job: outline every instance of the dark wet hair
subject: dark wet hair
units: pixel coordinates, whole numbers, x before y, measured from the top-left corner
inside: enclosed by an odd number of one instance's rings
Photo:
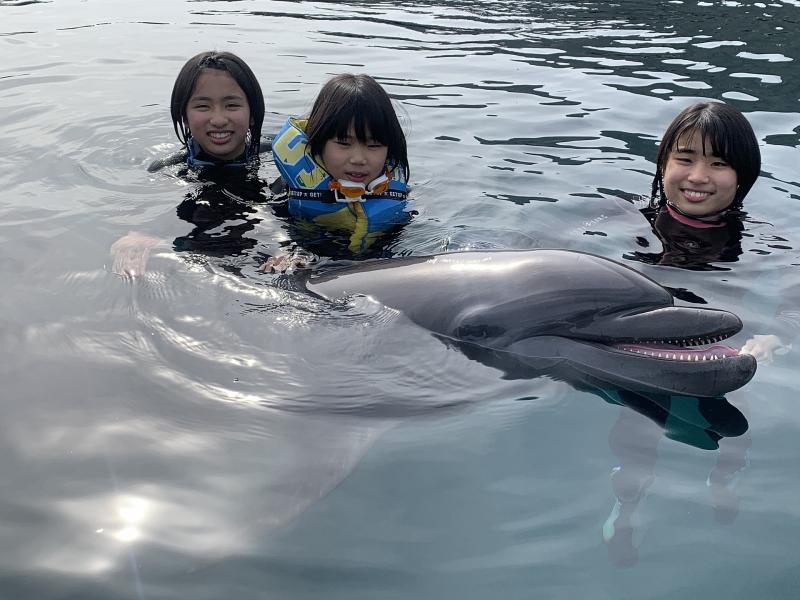
[[[250,127],[251,139],[247,154],[258,155],[261,132],[265,111],[265,107],[262,90],[253,72],[241,58],[229,52],[205,51],[189,59],[182,68],[177,77],[172,91],[170,107],[175,132],[178,138],[184,145],[188,144],[189,132],[186,127],[186,108],[200,75],[207,69],[214,69],[228,72],[242,89],[247,99],[253,124]]]
[[[363,143],[368,142],[367,133],[376,141],[387,146],[387,162],[391,168],[401,167],[407,181],[410,173],[408,162],[406,140],[390,98],[384,89],[371,77],[367,75],[339,74],[326,82],[316,99],[307,122],[306,131],[309,150],[313,156],[320,156],[327,141],[331,139],[345,139],[352,124],[357,139]]]
[[[653,181],[651,195],[651,205],[663,206],[667,200],[664,192],[663,177],[670,153],[680,141],[690,139],[695,132],[702,136],[704,153],[706,153],[705,143],[710,141],[712,154],[718,156],[727,162],[736,171],[738,187],[731,208],[740,208],[743,200],[760,174],[761,158],[757,140],[751,125],[740,111],[730,105],[720,102],[702,102],[690,106],[681,111],[668,127],[660,144],[656,162],[656,173]]]

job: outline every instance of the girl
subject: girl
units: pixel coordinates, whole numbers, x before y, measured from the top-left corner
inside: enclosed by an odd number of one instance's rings
[[[720,102],[704,102],[690,106],[682,111],[667,128],[659,148],[656,172],[652,186],[651,205],[663,207],[675,217],[706,224],[720,224],[729,210],[741,208],[743,200],[759,175],[761,159],[757,140],[750,124],[739,110]]]
[[[288,189],[288,210],[292,217],[314,223],[330,231],[345,231],[349,235],[348,250],[358,252],[370,246],[375,239],[394,226],[408,222],[409,214],[405,208],[409,170],[405,137],[388,94],[373,78],[367,75],[340,74],[330,79],[322,88],[307,119],[290,118],[272,141],[274,160]]]
[[[184,149],[165,158],[154,161],[147,170],[153,172],[167,165],[185,161],[190,168],[197,169],[208,167],[245,167],[258,161],[261,132],[265,109],[261,88],[253,72],[241,58],[229,52],[205,51],[189,59],[181,69],[174,84],[171,96],[171,114],[176,135],[184,145]],[[129,277],[144,274],[151,248],[164,243],[162,238],[136,231],[130,231],[111,246],[113,272]],[[254,196],[260,197],[258,181],[241,181],[237,178],[234,182]],[[215,186],[208,190],[209,195],[215,195]],[[201,187],[198,194],[207,193]]]
[[[655,176],[653,180],[650,206],[642,210],[663,245],[663,252],[656,254],[635,253],[634,258],[644,262],[699,270],[714,269],[710,262],[735,262],[741,253],[741,241],[743,228],[741,208],[743,200],[759,175],[761,160],[757,140],[750,124],[739,110],[720,102],[704,102],[692,105],[680,112],[667,129],[658,150]]]
[[[265,108],[261,87],[252,71],[242,59],[229,52],[205,51],[189,59],[181,69],[174,84],[171,97],[171,114],[175,133],[185,148],[181,152],[151,164],[149,170],[154,171],[164,166],[185,160],[190,168],[212,166],[241,167],[257,159]]]

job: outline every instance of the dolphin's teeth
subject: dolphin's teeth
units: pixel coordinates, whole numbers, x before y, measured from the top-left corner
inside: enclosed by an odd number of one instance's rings
[[[680,357],[681,362],[682,361],[686,360],[685,357],[686,356],[682,354]]]
[[[705,361],[707,360],[707,356],[705,355],[703,355],[702,360]]]
[[[662,353],[659,353],[658,357],[660,358],[664,358],[663,357]]]
[[[673,360],[677,358],[676,354],[672,354],[672,358]]]

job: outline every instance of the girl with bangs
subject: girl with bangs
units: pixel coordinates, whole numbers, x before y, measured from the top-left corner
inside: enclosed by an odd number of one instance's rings
[[[152,162],[147,171],[154,172],[166,166],[185,162],[189,168],[197,171],[210,167],[239,168],[257,166],[260,152],[268,149],[268,145],[262,146],[260,137],[265,114],[265,103],[259,82],[246,62],[233,53],[225,51],[205,51],[194,56],[185,63],[176,77],[171,94],[170,109],[174,130],[183,147],[180,151]]]
[[[710,101],[693,104],[681,111],[669,125],[659,147],[649,206],[641,210],[662,243],[663,251],[656,253],[636,252],[631,258],[647,263],[678,267],[691,270],[717,270],[716,262],[735,262],[742,252],[741,243],[743,228],[743,200],[754,184],[760,172],[761,158],[756,136],[750,124],[739,110],[721,102]]]
[[[409,173],[406,140],[390,98],[384,89],[369,75],[340,74],[332,78],[323,86],[307,118],[290,118],[275,137],[272,146],[274,161],[287,187],[289,214],[295,219],[328,232],[345,233],[348,252],[357,254],[367,249],[384,233],[408,222],[411,218],[406,206]],[[264,269],[273,269],[277,265],[265,263]]]
[[[188,166],[196,168],[207,166],[243,166],[248,162],[258,158],[262,124],[264,119],[265,105],[261,88],[251,69],[242,59],[230,52],[207,51],[197,54],[186,62],[177,76],[171,95],[171,115],[176,135],[186,149]]]
[[[761,158],[757,140],[751,125],[740,111],[729,105],[719,102],[702,102],[688,107],[679,113],[666,130],[659,148],[656,173],[652,184],[651,205],[664,207],[678,219],[683,218],[707,224],[720,224],[730,210],[740,209],[744,198],[755,182],[760,172]]]

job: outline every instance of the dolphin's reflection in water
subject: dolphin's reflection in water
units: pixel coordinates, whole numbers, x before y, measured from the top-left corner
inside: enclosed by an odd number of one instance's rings
[[[619,462],[611,471],[611,485],[615,500],[611,511],[602,528],[602,535],[612,562],[619,566],[632,566],[638,562],[638,548],[634,540],[636,529],[635,511],[655,479],[659,441],[664,437],[704,450],[718,450],[717,460],[706,481],[709,491],[715,519],[720,523],[729,524],[738,516],[739,499],[735,490],[738,477],[747,465],[747,453],[751,445],[747,419],[741,411],[724,398],[706,398],[672,395],[645,395],[625,390],[598,389],[594,391],[608,402],[623,406],[616,421],[609,433],[609,447]]]

